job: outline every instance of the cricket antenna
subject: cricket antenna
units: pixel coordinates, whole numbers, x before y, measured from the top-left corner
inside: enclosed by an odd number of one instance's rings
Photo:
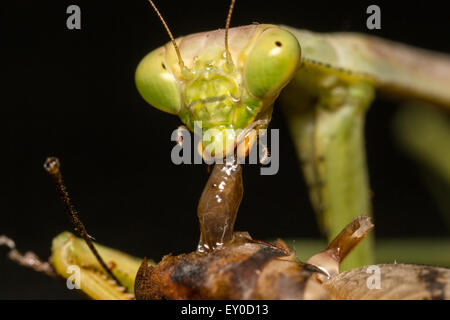
[[[150,3],[156,13],[161,21],[169,36],[177,54],[180,68],[181,70],[181,72],[183,72],[184,66],[184,61],[183,61],[177,44],[167,24],[159,11],[155,5],[152,0],[149,0]]]
[[[228,62],[232,62],[231,55],[229,50],[228,41],[228,34],[231,18],[232,13],[234,8],[235,0],[232,0],[230,5],[226,21],[225,32],[225,45],[226,57]]]
[[[72,205],[66,188],[63,182],[62,175],[60,169],[60,163],[58,159],[54,157],[50,157],[45,160],[44,166],[45,170],[50,174],[53,179],[56,186],[60,199],[64,206],[66,211],[70,218],[74,228],[85,241],[89,248],[96,258],[99,263],[110,277],[117,282],[117,285],[122,286],[120,282],[103,260],[96,249],[92,241],[94,239],[88,234],[84,225],[80,219],[77,212]]]

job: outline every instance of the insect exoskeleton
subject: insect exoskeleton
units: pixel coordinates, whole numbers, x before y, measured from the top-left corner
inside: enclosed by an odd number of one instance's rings
[[[135,291],[137,299],[230,299],[234,300],[249,299],[325,299],[329,298],[327,291],[318,283],[314,279],[314,275],[321,274],[321,270],[310,264],[301,263],[296,261],[295,254],[281,241],[274,245],[262,241],[252,240],[248,233],[235,233],[233,241],[228,243],[221,249],[205,254],[197,252],[175,256],[165,256],[157,266],[148,266],[145,259],[136,276]]]
[[[259,25],[255,24],[229,29],[229,37],[228,55],[225,43],[225,30],[219,30],[194,34],[176,39],[177,47],[170,42],[146,55],[137,67],[135,79],[138,90],[142,96],[148,103],[162,111],[178,115],[183,123],[192,131],[200,134],[202,138],[200,150],[204,158],[209,157],[221,158],[229,154],[245,140],[244,146],[237,151],[245,156],[256,139],[251,134],[258,129],[266,129],[272,114],[272,105],[282,89],[291,79],[300,62],[300,46],[296,38],[289,32],[277,26],[264,24]]]

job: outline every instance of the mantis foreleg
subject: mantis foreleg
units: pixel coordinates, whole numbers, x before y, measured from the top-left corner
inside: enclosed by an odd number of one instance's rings
[[[370,82],[346,75],[342,76],[339,71],[329,70],[324,66],[311,65],[299,71],[291,85],[287,88],[283,99],[289,125],[293,135],[297,151],[309,189],[312,204],[318,216],[320,226],[330,242],[349,221],[358,215],[371,215],[370,194],[364,147],[364,123],[365,113],[374,95],[374,89]],[[373,263],[373,240],[370,236],[347,259],[343,268],[352,268]]]

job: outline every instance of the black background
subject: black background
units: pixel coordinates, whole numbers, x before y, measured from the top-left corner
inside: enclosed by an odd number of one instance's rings
[[[180,123],[178,118],[151,108],[139,96],[134,84],[134,69],[146,53],[168,41],[168,36],[146,0],[134,1],[20,1],[3,3],[0,10],[1,60],[0,139],[1,143],[0,174],[0,233],[14,238],[21,251],[32,250],[44,258],[50,255],[51,239],[60,232],[71,228],[50,180],[41,166],[48,155],[60,157],[65,180],[74,202],[89,231],[100,242],[138,256],[147,256],[157,260],[169,252],[177,254],[194,250],[199,236],[196,214],[197,202],[207,178],[206,166],[200,165],[174,165],[170,160],[170,134]],[[429,1],[418,4],[404,1],[376,2],[382,10],[382,30],[366,30],[366,9],[370,2],[316,1],[285,1],[237,0],[231,26],[245,25],[254,22],[283,24],[318,31],[350,31],[363,32],[439,51],[450,52],[448,14],[441,1]],[[396,149],[391,137],[391,117],[396,108],[392,102],[377,99],[368,114],[366,131],[369,168],[373,193],[377,237],[447,236],[448,232],[429,194],[419,179],[417,166]],[[316,238],[320,236],[282,114],[276,104],[271,128],[280,128],[280,170],[276,176],[260,176],[258,166],[246,166],[244,172],[245,195],[235,229],[249,231],[254,238],[293,237]],[[175,36],[224,27],[229,2],[225,1],[197,1],[162,0],[156,2]],[[20,267],[5,259],[6,249],[0,247],[0,298],[79,298],[77,294],[45,276]],[[66,7],[74,3],[81,7],[82,30],[66,29]]]

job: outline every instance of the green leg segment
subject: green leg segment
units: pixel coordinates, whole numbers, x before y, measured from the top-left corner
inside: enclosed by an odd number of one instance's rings
[[[312,204],[317,214],[320,227],[329,242],[356,216],[371,215],[370,193],[364,147],[364,125],[365,113],[374,96],[374,89],[370,83],[357,79],[340,77],[339,72],[308,67],[298,73],[281,98],[296,148],[309,189]],[[344,270],[374,263],[373,232],[346,259],[341,267]]]

